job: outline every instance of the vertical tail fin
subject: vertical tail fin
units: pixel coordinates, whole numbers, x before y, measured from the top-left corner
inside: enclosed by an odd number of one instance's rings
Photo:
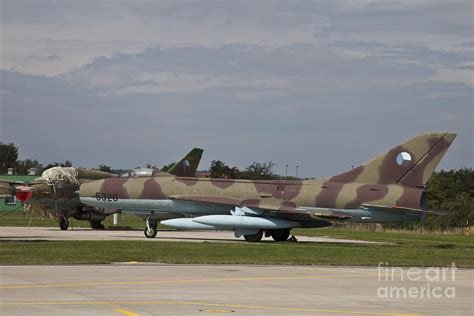
[[[381,155],[350,171],[338,175],[331,178],[330,181],[339,182],[377,183],[378,184],[393,184],[398,183],[409,186],[425,186],[428,180],[441,160],[456,136],[456,134],[448,133],[426,133],[417,136],[400,145],[393,148]]]
[[[203,153],[203,149],[197,148],[193,148],[190,152],[179,161],[167,170],[163,170],[176,176],[185,177],[192,177],[196,176],[196,172],[201,159]]]

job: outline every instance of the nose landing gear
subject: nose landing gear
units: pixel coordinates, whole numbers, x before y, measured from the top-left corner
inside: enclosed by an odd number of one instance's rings
[[[155,221],[151,221],[150,219],[146,219],[146,226],[144,230],[144,235],[148,238],[155,238],[157,234],[157,222]]]
[[[67,230],[69,226],[69,222],[67,217],[62,216],[61,218],[60,216],[59,222],[59,226],[61,230]]]

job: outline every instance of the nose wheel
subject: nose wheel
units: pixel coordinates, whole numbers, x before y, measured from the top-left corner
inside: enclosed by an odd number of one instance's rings
[[[67,217],[61,217],[59,221],[59,226],[61,230],[67,230],[69,226],[69,222]]]
[[[144,235],[148,238],[155,238],[157,234],[157,222],[150,221],[149,219],[146,219],[146,226],[144,230]]]

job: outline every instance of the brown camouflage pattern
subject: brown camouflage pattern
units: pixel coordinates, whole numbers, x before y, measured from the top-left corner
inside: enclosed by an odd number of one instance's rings
[[[116,194],[119,200],[130,199],[172,199],[204,204],[238,206],[243,206],[285,213],[308,213],[300,207],[324,208],[328,210],[320,214],[321,217],[344,218],[345,214],[337,209],[358,209],[364,204],[421,209],[424,188],[429,178],[455,138],[456,134],[446,133],[426,133],[417,136],[395,147],[354,169],[332,177],[313,180],[282,180],[256,181],[233,179],[218,179],[163,176],[123,179],[104,179],[82,185],[80,191],[81,197],[95,197],[97,193]],[[407,153],[412,157],[405,166],[396,163],[397,155],[403,152]]]
[[[80,209],[72,210],[75,208],[79,208],[84,205],[80,201],[77,192],[82,184],[102,179],[112,178],[116,179],[118,175],[107,172],[86,168],[76,168],[76,178],[79,183],[71,183],[67,181],[56,181],[52,183],[40,178],[30,183],[25,183],[18,181],[14,181],[0,180],[0,194],[5,195],[14,195],[20,192],[28,192],[30,195],[26,202],[27,205],[41,207],[43,212],[54,209],[58,210],[80,211]],[[161,171],[157,169],[153,172],[153,176],[195,176],[198,165],[202,156],[203,150],[199,148],[193,148],[190,152],[185,155],[181,160],[176,163],[166,172]],[[147,183],[148,190],[153,190],[153,181]],[[117,179],[120,183],[127,179]],[[145,194],[142,198],[146,198]]]

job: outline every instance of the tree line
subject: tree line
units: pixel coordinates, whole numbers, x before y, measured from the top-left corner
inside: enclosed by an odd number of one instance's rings
[[[0,142],[0,174],[6,174],[9,168],[13,168],[15,174],[22,175],[27,175],[29,170],[38,168],[44,170],[48,169],[55,166],[67,167],[71,167],[73,163],[68,160],[64,162],[58,162],[50,163],[45,166],[42,166],[37,159],[32,159],[18,160],[18,147],[13,143],[9,143],[5,144]]]

